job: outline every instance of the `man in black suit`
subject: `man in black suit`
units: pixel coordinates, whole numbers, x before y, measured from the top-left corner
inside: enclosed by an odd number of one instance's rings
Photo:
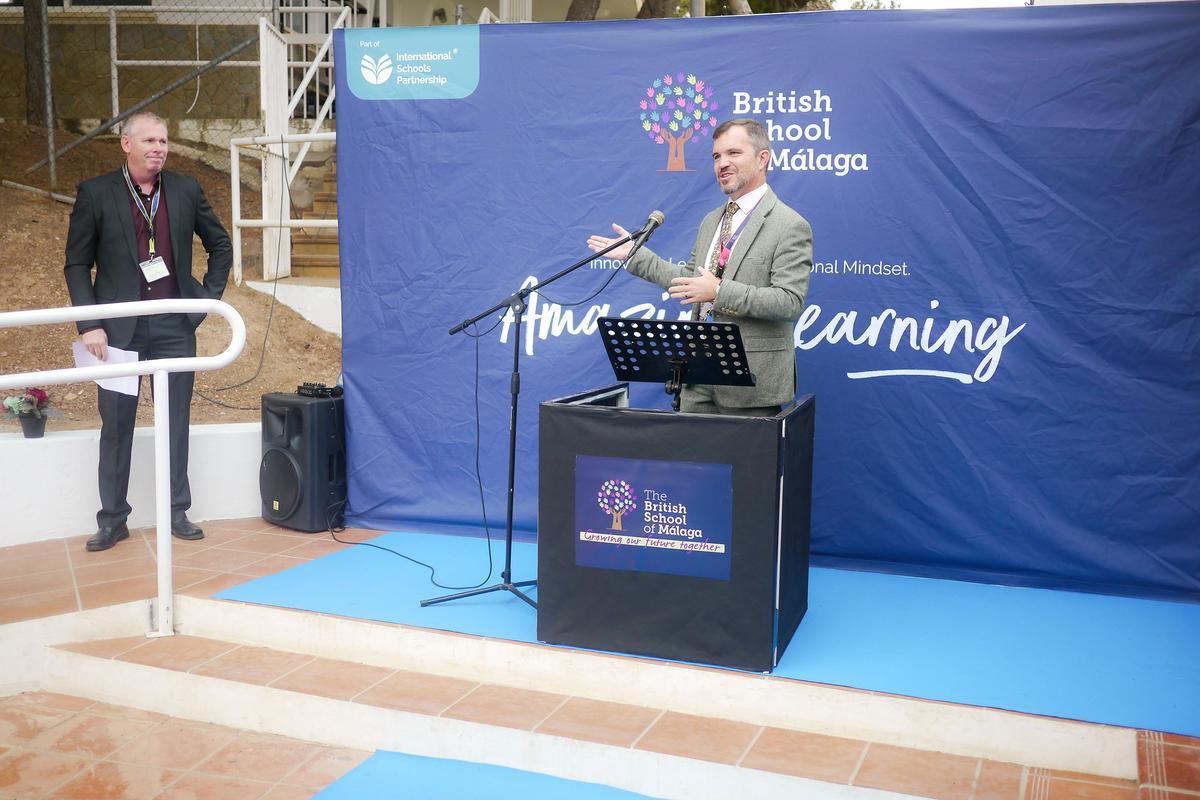
[[[69,226],[64,273],[73,305],[164,299],[220,299],[233,261],[230,239],[194,178],[163,171],[168,151],[167,128],[161,117],[142,111],[124,122],[120,141],[127,160],[120,170],[80,183]],[[131,510],[126,498],[138,397],[98,388],[98,404],[102,422],[98,468],[101,509],[97,514],[98,532],[85,545],[89,551],[106,550],[129,536],[126,520]],[[77,327],[89,353],[105,361],[108,346],[136,351],[142,360],[196,356],[195,330],[205,315],[164,314],[82,322]],[[170,373],[169,381],[172,535],[187,540],[203,539],[203,531],[185,517],[192,502],[187,474],[189,425],[194,373]],[[192,276],[192,234],[198,235],[209,257],[203,283]]]

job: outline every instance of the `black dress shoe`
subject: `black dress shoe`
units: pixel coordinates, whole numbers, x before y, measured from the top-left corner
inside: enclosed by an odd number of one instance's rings
[[[180,517],[172,520],[171,527],[172,536],[184,540],[198,540],[204,538],[204,534],[201,528],[194,524],[185,517]]]
[[[120,541],[129,538],[129,531],[125,523],[110,527],[100,527],[95,535],[88,539],[86,543],[86,550],[94,552],[110,549]]]

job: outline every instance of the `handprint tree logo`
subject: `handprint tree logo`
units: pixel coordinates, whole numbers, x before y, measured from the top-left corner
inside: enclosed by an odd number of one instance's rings
[[[377,59],[373,59],[370,55],[364,54],[361,59],[360,66],[362,75],[367,82],[374,85],[380,85],[387,81],[392,75],[393,67],[390,56],[385,53],[380,55]]]
[[[597,502],[602,511],[612,516],[612,530],[622,530],[622,517],[630,511],[636,509],[637,505],[636,497],[633,489],[627,482],[620,480],[605,480],[597,494]]]
[[[713,97],[713,89],[693,74],[667,74],[655,79],[647,88],[639,104],[642,129],[655,144],[668,144],[667,171],[687,171],[683,146],[689,141],[707,136],[717,127],[718,121],[715,115],[718,106]]]

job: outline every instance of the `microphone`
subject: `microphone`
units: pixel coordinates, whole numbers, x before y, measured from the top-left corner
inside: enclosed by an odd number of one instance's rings
[[[648,241],[655,229],[664,223],[665,217],[663,213],[659,210],[655,210],[650,214],[644,227],[634,235],[632,250],[626,258],[626,262]]]

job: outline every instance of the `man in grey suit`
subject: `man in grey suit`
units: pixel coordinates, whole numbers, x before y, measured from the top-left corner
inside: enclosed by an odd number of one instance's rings
[[[754,119],[732,119],[720,125],[713,134],[713,163],[716,179],[729,202],[704,217],[687,265],[672,264],[643,247],[625,265],[631,273],[667,289],[672,297],[693,308],[693,319],[738,323],[756,385],[752,387],[685,385],[681,398],[681,411],[749,416],[773,416],[795,397],[794,327],[803,309],[812,266],[812,237],[809,222],[777,198],[765,181],[772,151],[766,130]],[[591,236],[587,244],[595,253],[629,233],[614,223],[615,237]],[[610,252],[615,259],[629,259],[631,243]]]
[[[229,236],[213,212],[196,179],[163,170],[168,151],[167,128],[161,117],[142,111],[126,120],[120,138],[126,161],[120,170],[80,183],[70,220],[63,271],[73,305],[180,298],[220,299],[233,261]],[[106,550],[129,536],[126,520],[132,509],[126,500],[138,397],[99,388],[98,403],[101,419],[98,478],[101,508],[97,514],[98,532],[85,543],[88,551]],[[136,351],[142,360],[196,355],[195,330],[205,315],[161,314],[81,322],[77,325],[84,345],[97,359],[106,360],[109,346]],[[187,540],[203,539],[203,531],[185,517],[192,500],[187,474],[190,409],[195,373],[170,373],[169,393],[172,535]],[[192,275],[192,237],[198,235],[209,257],[202,283]]]

